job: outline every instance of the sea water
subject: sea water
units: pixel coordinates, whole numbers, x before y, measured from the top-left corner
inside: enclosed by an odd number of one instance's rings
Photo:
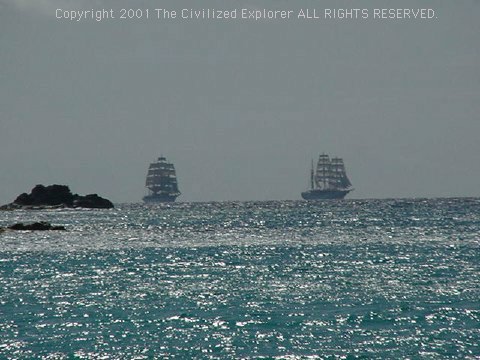
[[[0,227],[19,222],[45,221],[66,227],[68,231],[24,232],[5,231],[0,236],[0,358],[87,359],[135,359],[158,358],[189,359],[452,359],[480,358],[480,199],[419,199],[415,200],[356,200],[309,202],[299,201],[264,202],[184,203],[156,205],[120,204],[111,210],[52,210],[0,212]]]

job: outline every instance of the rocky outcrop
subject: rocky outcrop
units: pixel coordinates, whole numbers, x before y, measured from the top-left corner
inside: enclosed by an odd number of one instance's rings
[[[92,208],[113,208],[113,204],[108,200],[99,196],[96,194],[88,194],[90,195],[82,196],[78,196],[74,199],[73,203],[73,207]]]
[[[95,194],[90,194],[85,196],[81,196],[77,194],[72,194],[68,186],[64,185],[52,185],[48,186],[40,185],[36,185],[32,190],[30,194],[24,193],[20,195],[11,203],[0,207],[0,210],[31,209],[60,208],[99,208],[103,209],[108,208],[114,208],[112,202]]]
[[[66,230],[65,227],[61,226],[54,226],[47,222],[34,222],[36,223],[28,224],[18,223],[8,227],[8,229],[13,230],[26,230],[37,231],[58,230]]]

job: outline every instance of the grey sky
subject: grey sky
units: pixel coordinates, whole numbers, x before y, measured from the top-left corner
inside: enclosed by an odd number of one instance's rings
[[[356,189],[349,198],[479,196],[480,162],[480,3],[474,0],[448,1],[315,1],[309,0],[189,1],[134,1],[0,0],[0,204],[5,203],[37,184],[63,183],[79,194],[96,192],[118,202],[139,202],[144,193],[144,177],[149,163],[162,154],[176,164],[182,201],[297,199],[307,187],[310,161],[322,152],[344,157],[348,173]],[[126,7],[142,8],[162,7],[175,9],[212,7],[229,9],[246,7],[292,9],[323,8],[432,7],[437,11],[438,20],[402,20],[232,21],[87,21],[77,23],[55,19],[55,9],[119,8]]]

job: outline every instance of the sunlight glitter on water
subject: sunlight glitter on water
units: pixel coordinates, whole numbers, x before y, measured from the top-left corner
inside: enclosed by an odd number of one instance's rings
[[[0,306],[0,356],[10,357],[81,358],[145,358],[160,357],[183,358],[344,358],[349,357],[386,358],[474,358],[480,355],[479,261],[480,205],[475,201],[458,199],[422,201],[355,201],[317,205],[301,202],[271,203],[182,204],[153,207],[122,205],[111,211],[47,211],[2,214],[1,226],[17,221],[42,220],[67,227],[68,231],[59,233],[2,233],[0,248]]]

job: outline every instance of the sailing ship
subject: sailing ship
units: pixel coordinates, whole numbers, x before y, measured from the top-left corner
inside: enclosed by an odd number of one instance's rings
[[[306,200],[341,199],[343,199],[349,192],[353,191],[352,185],[346,174],[344,163],[342,158],[336,157],[331,158],[326,154],[321,154],[317,163],[316,171],[314,171],[313,159],[310,176],[310,185],[311,189],[301,193],[302,198]]]
[[[143,201],[147,203],[160,202],[174,202],[177,197],[181,194],[178,187],[176,172],[173,164],[168,162],[165,157],[161,156],[158,160],[150,164],[146,179],[146,187],[148,190],[148,195],[143,197]]]

